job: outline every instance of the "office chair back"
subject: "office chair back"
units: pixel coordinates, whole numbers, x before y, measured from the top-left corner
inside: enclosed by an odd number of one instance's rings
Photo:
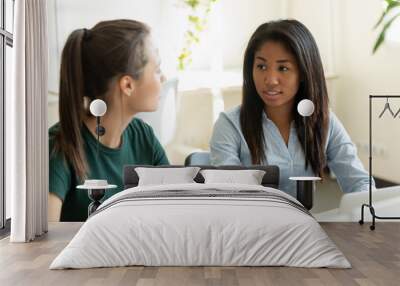
[[[184,164],[185,166],[196,165],[202,165],[206,166],[207,165],[211,165],[210,154],[210,152],[194,152],[192,153],[186,157]]]

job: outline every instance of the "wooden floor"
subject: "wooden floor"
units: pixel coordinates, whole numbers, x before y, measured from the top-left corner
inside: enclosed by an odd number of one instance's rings
[[[54,286],[65,285],[71,286],[80,285],[165,285],[169,286],[190,285],[253,285],[257,286],[266,285],[380,285],[385,286],[400,285],[400,223],[392,222],[378,222],[376,230],[370,232],[368,224],[361,226],[356,223],[320,223],[334,242],[335,242],[352,264],[353,268],[348,270],[336,269],[314,269],[279,267],[133,267],[90,269],[84,270],[48,270],[49,264],[73,236],[82,224],[78,223],[56,223],[50,224],[49,233],[41,238],[29,244],[10,244],[7,238],[0,241],[0,286],[35,285],[50,285]]]

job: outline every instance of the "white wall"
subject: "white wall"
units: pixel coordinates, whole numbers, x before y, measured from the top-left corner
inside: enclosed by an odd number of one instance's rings
[[[124,18],[135,19],[147,23],[152,29],[155,38],[158,39],[162,29],[161,21],[162,7],[166,1],[158,0],[135,1],[129,0],[118,0],[114,1],[104,0],[48,0],[49,22],[49,44],[51,59],[50,57],[49,75],[49,89],[54,92],[58,92],[58,78],[60,59],[62,48],[68,36],[73,30],[83,28],[92,28],[98,21]]]
[[[313,35],[317,43],[324,66],[325,73],[334,73],[333,52],[333,46],[334,42],[333,33],[334,17],[333,19],[334,11],[334,4],[335,0],[327,0],[323,1],[317,0],[288,0],[288,17],[297,19],[307,26]]]
[[[159,45],[163,71],[169,76],[176,76],[177,59],[184,41],[184,33],[187,28],[187,16],[190,11],[180,0],[117,0],[113,1],[105,0],[49,0],[48,5],[49,15],[50,53],[51,57],[50,68],[49,89],[54,92],[58,92],[58,77],[61,51],[67,37],[74,29],[83,28],[89,28],[101,20],[124,18],[136,19],[147,23],[152,29],[154,38]],[[251,34],[258,25],[270,20],[283,17],[284,8],[286,1],[264,0],[219,0],[213,7],[206,30],[200,34],[200,45],[193,45],[193,64],[188,68],[193,70],[210,69],[214,60],[220,58],[224,69],[240,68],[242,64],[243,53],[247,42]]]
[[[336,55],[336,63],[339,76],[337,86],[337,108],[339,115],[352,138],[360,146],[359,153],[366,167],[368,167],[368,121],[368,94],[395,94],[400,95],[400,82],[399,78],[400,72],[400,46],[384,44],[376,54],[372,56],[372,48],[379,30],[374,31],[373,27],[377,21],[382,11],[382,0],[354,0],[350,1],[340,0],[334,4],[340,11],[336,19],[337,31],[340,38],[340,49]],[[374,112],[373,123],[374,127],[373,140],[374,144],[383,151],[373,155],[374,169],[373,174],[385,179],[400,183],[400,175],[399,171],[400,153],[399,145],[400,139],[400,118],[394,119],[381,119],[377,118],[384,105],[384,101],[374,102]],[[396,111],[400,106],[400,100],[392,100],[392,106]]]
[[[248,1],[238,0],[219,0],[216,5],[210,18],[210,30],[203,33],[200,45],[194,48],[193,64],[192,69],[200,69],[209,68],[215,53],[220,53],[216,55],[221,57],[222,65],[224,69],[234,69],[241,68],[243,60],[244,51],[251,35],[259,25],[271,20],[284,17],[286,0],[281,1],[269,0],[252,0]]]

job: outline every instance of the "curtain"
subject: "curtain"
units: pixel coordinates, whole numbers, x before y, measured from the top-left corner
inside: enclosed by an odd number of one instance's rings
[[[10,242],[27,242],[32,240],[46,232],[48,228],[47,217],[48,179],[48,137],[47,128],[48,52],[46,0],[21,0],[15,1],[14,36],[14,52],[13,89],[12,97],[6,99],[6,162],[7,166],[6,181],[6,187],[11,189],[11,231]]]

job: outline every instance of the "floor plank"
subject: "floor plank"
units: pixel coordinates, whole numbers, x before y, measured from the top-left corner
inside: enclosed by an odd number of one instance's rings
[[[50,271],[48,267],[57,254],[63,249],[80,227],[82,223],[53,223],[49,225],[50,232],[31,243],[9,243],[8,238],[0,240],[0,285],[4,286],[9,285],[68,285],[125,285],[148,286],[178,286],[182,285],[205,286],[227,285],[232,286],[298,285],[313,286],[325,285],[368,286],[383,286],[399,285],[398,274],[400,270],[400,223],[394,222],[378,222],[376,230],[370,232],[368,224],[360,226],[356,223],[320,223],[331,238],[343,252],[352,264],[353,269],[316,269],[281,267],[146,267],[142,266],[77,270],[64,270]]]

